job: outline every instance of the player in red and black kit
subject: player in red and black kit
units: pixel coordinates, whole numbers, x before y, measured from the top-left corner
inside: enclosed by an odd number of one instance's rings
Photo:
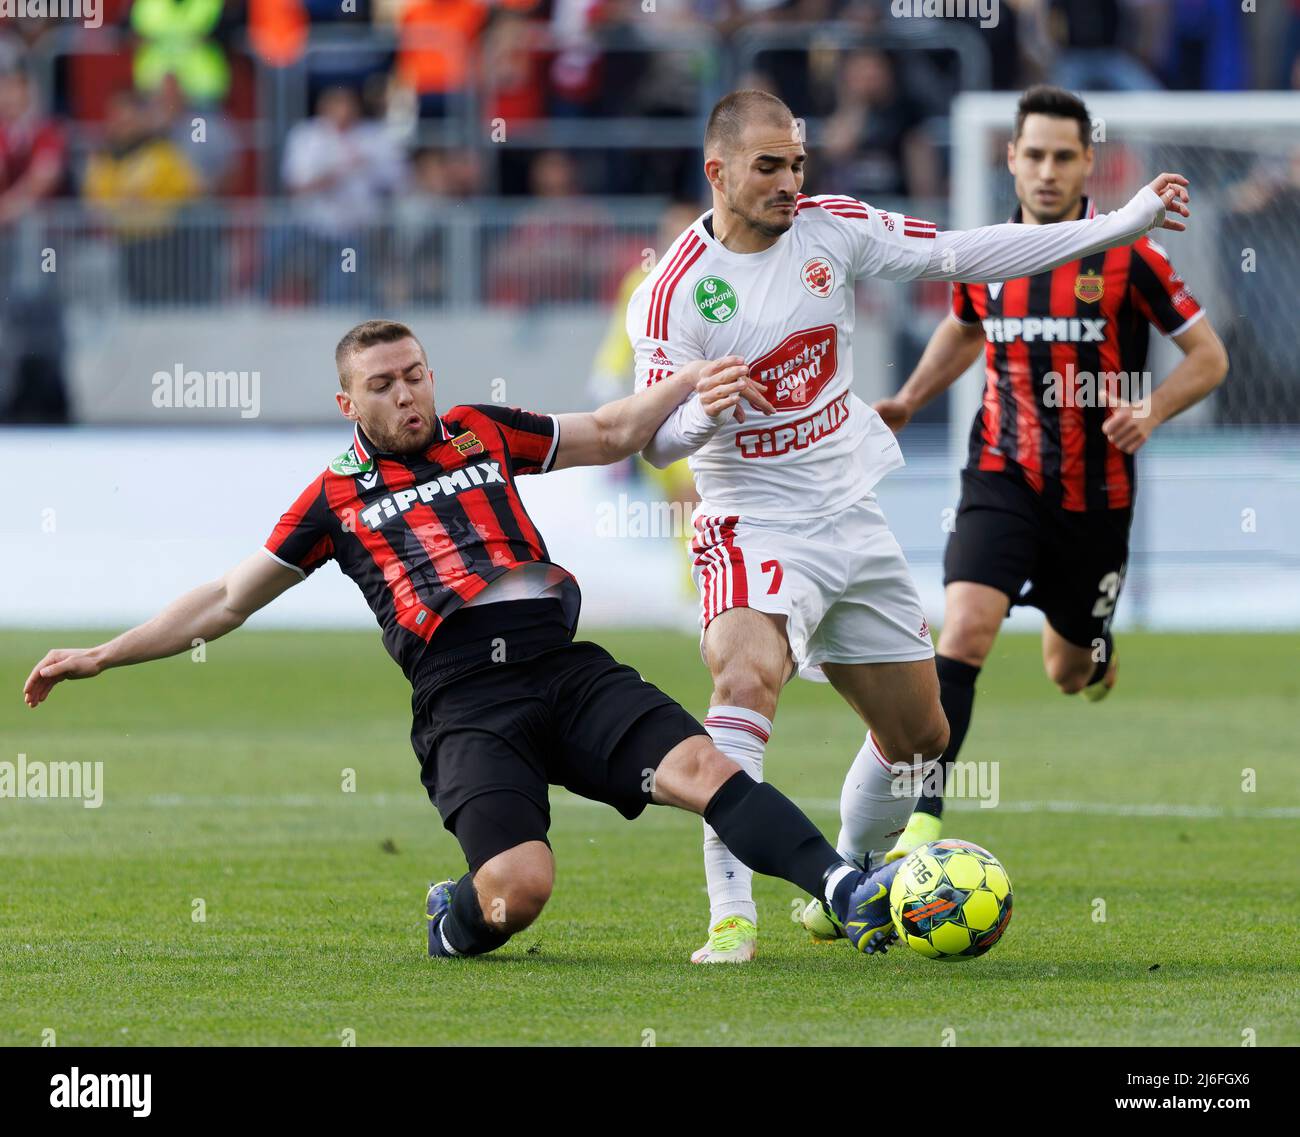
[[[1111,249],[1041,274],[997,284],[955,284],[952,316],[939,327],[899,395],[875,405],[895,432],[969,368],[983,350],[987,364],[986,390],[973,426],[955,526],[945,552],[945,616],[936,661],[943,705],[951,731],[943,770],[956,759],[969,725],[977,678],[1011,605],[1031,605],[1044,612],[1043,655],[1046,674],[1063,692],[1099,700],[1114,686],[1117,664],[1109,627],[1124,578],[1135,489],[1135,454],[1157,425],[1205,397],[1227,375],[1227,356],[1206,315],[1159,245],[1146,236],[1130,246]],[[1081,100],[1058,88],[1035,87],[1021,97],[1007,155],[1020,206],[1010,221],[1044,225],[1089,216],[1093,208],[1082,189],[1093,164],[1090,115]],[[888,857],[898,858],[941,834],[942,781],[923,792],[912,818]],[[1150,325],[1174,340],[1185,357],[1153,393],[1144,380]]]
[[[545,415],[492,405],[456,406],[439,415],[425,351],[408,327],[392,321],[370,321],[349,330],[336,349],[340,411],[355,424],[353,444],[299,495],[260,550],[220,579],[180,597],[151,620],[96,648],[51,650],[33,669],[23,689],[28,706],[39,706],[57,682],[189,650],[194,639],[215,640],[331,559],[358,584],[375,614],[387,649],[413,686],[413,743],[429,797],[465,852],[469,873],[431,886],[426,900],[430,955],[482,955],[536,919],[551,893],[555,867],[548,841],[548,784],[559,784],[635,818],[652,802],[701,813],[743,863],[825,897],[850,939],[864,952],[881,951],[893,936],[884,877],[849,867],[809,820],[772,786],[757,782],[716,748],[704,728],[676,703],[595,644],[573,641],[580,599],[575,578],[552,561],[517,492],[517,478],[567,466],[619,462],[642,449],[674,408],[694,390],[711,416],[731,412],[743,398],[765,414],[772,409],[740,358],[693,362],[650,389],[585,414]]]

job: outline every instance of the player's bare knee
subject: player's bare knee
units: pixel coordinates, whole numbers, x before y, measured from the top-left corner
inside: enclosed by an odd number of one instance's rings
[[[512,933],[520,931],[532,924],[541,914],[551,895],[551,881],[538,879],[530,881],[521,882],[512,888],[507,896],[503,924],[505,930]]]
[[[974,667],[983,667],[996,637],[1001,621],[991,622],[978,613],[954,613],[946,619],[942,629],[938,652],[943,656]]]
[[[891,761],[908,763],[929,762],[941,757],[948,744],[949,738],[949,728],[946,718],[940,714],[938,718],[907,732],[896,744],[885,750]]]
[[[950,737],[950,728],[946,717],[941,712],[929,723],[918,739],[914,752],[920,755],[923,760],[928,762],[941,757],[948,745]]]
[[[554,866],[549,850],[542,846],[536,850],[512,850],[509,858],[486,865],[475,874],[474,885],[485,922],[494,929],[512,934],[526,928],[538,918],[551,895],[554,881]]]
[[[1080,692],[1086,687],[1091,676],[1091,670],[1063,670],[1056,673],[1049,673],[1052,680],[1061,692],[1067,695],[1072,695]]]
[[[551,894],[553,881],[549,873],[539,869],[525,872],[519,877],[502,883],[500,888],[478,888],[480,904],[486,923],[491,927],[502,932],[512,934],[522,930],[534,922],[540,915]]]
[[[766,673],[761,669],[750,666],[741,666],[728,663],[714,677],[715,702],[723,705],[748,708],[770,717],[774,710],[780,693],[781,677],[778,673]]]
[[[1088,659],[1081,660],[1065,655],[1053,655],[1047,656],[1044,660],[1045,669],[1049,679],[1056,685],[1061,692],[1068,695],[1077,694],[1087,685],[1094,669],[1093,663]]]
[[[720,787],[740,770],[740,766],[721,752],[707,735],[698,735],[684,741],[674,748],[659,766],[655,776],[655,800],[701,813]]]

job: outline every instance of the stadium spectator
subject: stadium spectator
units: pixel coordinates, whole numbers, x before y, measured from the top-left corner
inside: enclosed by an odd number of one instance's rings
[[[489,297],[495,302],[530,307],[545,303],[577,302],[609,297],[616,286],[619,266],[612,258],[613,252],[600,240],[605,224],[593,208],[576,209],[572,201],[581,193],[576,164],[565,152],[545,151],[533,156],[529,171],[530,204],[491,251],[488,264]]]
[[[389,45],[366,35],[373,20],[370,0],[351,0],[346,4],[339,0],[301,0],[312,30],[326,33],[316,36],[317,49],[306,55],[308,95],[313,103],[320,92],[330,87],[341,86],[364,89],[369,81],[384,75],[392,69],[395,53]]]
[[[136,92],[122,91],[112,96],[108,103],[103,143],[89,158],[82,183],[86,201],[108,217],[117,238],[126,295],[136,303],[153,304],[189,302],[191,284],[202,271],[186,254],[175,223],[181,207],[197,198],[203,189],[200,177],[178,146],[158,132],[148,101]]]
[[[187,99],[176,76],[168,75],[162,81],[153,99],[152,112],[157,121],[158,132],[166,137],[181,151],[200,178],[203,193],[212,196],[226,196],[232,192],[238,172],[238,143],[226,117],[218,105],[198,106]]]
[[[882,51],[865,50],[851,53],[843,59],[836,88],[840,98],[826,124],[822,144],[828,167],[821,181],[827,191],[852,195],[870,200],[893,196],[936,197],[940,189],[938,162],[933,145],[924,131],[924,108],[900,88],[892,59]]]
[[[486,116],[491,120],[503,120],[508,128],[510,124],[542,118],[546,114],[545,26],[521,13],[506,11],[497,16],[483,36],[482,57],[486,99]]]
[[[0,360],[0,421],[67,422],[69,408],[63,372],[63,337],[61,311],[47,275],[39,273],[31,257],[19,261],[19,249],[34,222],[34,211],[60,191],[66,179],[66,140],[62,128],[37,107],[29,75],[17,65],[17,55],[9,58],[11,66],[0,74],[0,333],[6,348]],[[43,248],[44,239],[37,239],[35,248]]]
[[[377,273],[369,257],[377,250],[375,227],[381,220],[384,200],[398,188],[405,173],[403,154],[382,125],[362,119],[359,95],[351,88],[335,87],[321,92],[317,116],[294,125],[287,136],[282,168],[283,184],[293,198],[295,225],[275,232],[269,257],[272,292],[281,296],[288,277],[311,298],[329,303],[360,300],[372,295]]]
[[[407,0],[397,17],[399,40],[396,71],[399,82],[417,95],[421,116],[435,118],[448,116],[475,78],[474,61],[479,53],[478,40],[489,13],[485,0]]]
[[[549,65],[550,113],[557,117],[578,117],[595,113],[601,89],[604,65],[601,49],[594,34],[596,27],[604,18],[604,0],[553,0],[550,22],[550,37],[554,49]]]
[[[424,147],[412,154],[408,180],[395,200],[391,212],[395,233],[396,255],[393,262],[394,271],[385,274],[385,301],[391,305],[408,303],[439,304],[445,297],[447,207],[463,196],[464,183],[458,169],[465,160],[462,155]]]
[[[1170,0],[1167,53],[1163,69],[1167,87],[1177,90],[1241,90],[1248,86],[1245,38],[1243,34],[1241,0]]]
[[[1068,90],[1098,90],[1131,91],[1160,89],[1160,84],[1147,67],[1124,46],[1138,42],[1141,18],[1148,16],[1153,5],[1135,3],[1131,0],[1050,0],[1050,31],[1059,51],[1053,72],[1053,83]]]
[[[1300,89],[1300,0],[1289,0],[1286,14],[1282,17],[1281,48],[1281,65],[1274,84],[1281,89]]]
[[[450,211],[461,202],[479,195],[483,192],[480,157],[475,149],[441,149],[430,147],[418,149],[411,157],[409,175],[392,206],[393,248],[383,279],[382,293],[390,305],[414,303],[437,305],[447,302],[452,273],[459,272],[465,260],[477,256],[478,247],[471,228]],[[454,283],[464,283],[464,275]]]
[[[6,232],[38,203],[54,195],[62,187],[66,164],[66,139],[61,127],[37,108],[29,76],[19,65],[0,73],[0,225]]]

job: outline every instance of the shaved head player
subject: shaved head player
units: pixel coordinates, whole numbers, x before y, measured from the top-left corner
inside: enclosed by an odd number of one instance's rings
[[[536,919],[551,894],[555,867],[549,843],[548,784],[559,784],[635,819],[651,802],[701,813],[746,865],[824,897],[846,933],[866,952],[881,950],[892,936],[884,879],[847,865],[806,817],[775,789],[752,779],[714,745],[704,728],[673,701],[595,644],[573,642],[580,598],[575,578],[552,561],[517,492],[517,478],[564,467],[617,462],[641,449],[676,405],[689,394],[713,414],[733,411],[742,396],[761,411],[770,409],[738,358],[689,362],[667,383],[584,414],[545,415],[494,405],[456,406],[438,413],[427,355],[410,328],[379,319],[353,327],[336,346],[339,411],[354,424],[354,441],[296,498],[261,549],[221,577],[180,597],[147,622],[95,647],[52,650],[34,667],[23,688],[26,704],[37,708],[59,682],[188,651],[194,638],[217,639],[331,559],[359,586],[382,628],[385,646],[414,689],[412,739],[428,795],[466,854],[468,873],[433,885],[427,894],[428,950],[435,957],[491,952]]]
[[[849,196],[802,194],[807,156],[797,122],[783,101],[762,91],[737,91],[720,100],[709,117],[704,136],[704,167],[713,203],[670,247],[628,304],[627,330],[636,352],[638,389],[653,388],[687,360],[740,356],[776,413],[754,422],[690,397],[672,413],[643,453],[660,467],[688,454],[701,502],[694,517],[693,567],[701,598],[702,652],[713,679],[713,697],[704,723],[721,749],[759,779],[782,685],[796,672],[829,681],[869,729],[851,763],[841,802],[840,853],[860,865],[885,856],[909,820],[918,787],[949,742],[928,626],[904,556],[872,492],[880,478],[903,463],[898,444],[880,416],[852,394],[856,280],[871,276],[894,280],[997,281],[1035,272],[1141,237],[1154,227],[1180,229],[1187,210],[1186,178],[1163,173],[1114,214],[1049,226],[997,225],[960,232],[941,232],[934,223],[877,209]],[[700,963],[746,962],[755,955],[758,930],[749,874],[720,833],[706,827],[704,848],[710,910],[709,939],[693,956]],[[817,932],[833,932],[815,897],[805,920]]]

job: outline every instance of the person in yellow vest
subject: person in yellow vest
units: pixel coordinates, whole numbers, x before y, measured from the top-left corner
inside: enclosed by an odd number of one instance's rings
[[[183,153],[172,141],[153,132],[147,100],[135,92],[118,92],[108,101],[104,145],[89,156],[82,184],[83,198],[109,220],[119,241],[127,294],[138,302],[176,302],[188,294],[187,273],[202,270],[202,266],[185,265],[176,236],[175,223],[178,211],[202,194],[202,180]]]

